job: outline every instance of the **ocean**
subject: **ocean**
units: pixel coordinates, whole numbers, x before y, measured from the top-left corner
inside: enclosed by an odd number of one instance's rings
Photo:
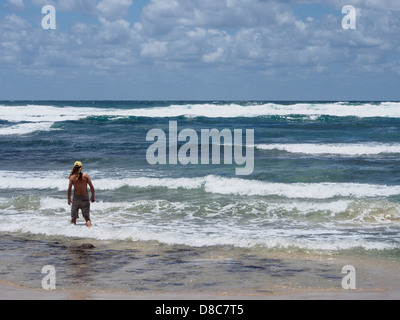
[[[9,246],[3,247],[1,275],[9,280],[21,279],[21,273],[9,274],[4,259],[26,239],[62,243],[114,243],[126,247],[162,248],[165,253],[172,248],[181,248],[179,252],[239,252],[243,260],[249,259],[248,251],[265,259],[271,254],[299,254],[303,257],[346,255],[352,257],[368,257],[400,262],[400,140],[400,102],[212,101],[0,101],[0,235]],[[91,205],[92,228],[83,227],[84,221],[81,216],[76,227],[70,224],[70,208],[67,202],[68,176],[75,161],[83,162],[83,171],[90,175],[96,191],[96,202]],[[203,130],[213,130],[232,134],[228,143],[211,141],[205,162],[201,137]],[[158,140],[161,147],[153,156],[165,160],[150,164],[148,154],[156,140],[147,139],[152,129],[166,134]],[[251,171],[239,176],[236,169],[245,166],[233,155],[239,142],[241,159],[246,155]],[[177,132],[197,134],[198,140],[172,139],[171,123],[176,124]],[[190,153],[193,162],[171,161],[171,150],[180,152],[180,161]],[[246,132],[254,132],[254,141],[246,140]],[[238,141],[234,133],[243,132]]]

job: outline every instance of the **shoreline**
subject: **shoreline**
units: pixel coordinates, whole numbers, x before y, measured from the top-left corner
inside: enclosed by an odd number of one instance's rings
[[[106,300],[155,301],[227,301],[231,300],[252,301],[275,300],[400,300],[400,288],[395,289],[385,288],[374,290],[364,290],[360,289],[352,290],[330,290],[296,289],[266,294],[253,294],[226,292],[216,293],[187,293],[183,292],[167,293],[131,293],[112,291],[105,292],[95,291],[71,290],[48,290],[28,288],[13,284],[0,281],[0,300]]]
[[[84,239],[53,240],[34,237],[26,237],[0,233],[0,300],[7,300],[315,300],[368,299],[381,300],[400,299],[400,263],[389,260],[359,256],[280,252],[273,252],[257,249],[226,247],[203,247],[199,248],[151,243],[134,243],[99,241],[93,241],[89,247]],[[46,275],[42,273],[42,266],[53,265],[56,271],[56,290],[49,291],[42,289],[42,280]],[[342,267],[352,264],[356,271],[356,289],[343,290],[342,281],[346,274],[342,274]]]

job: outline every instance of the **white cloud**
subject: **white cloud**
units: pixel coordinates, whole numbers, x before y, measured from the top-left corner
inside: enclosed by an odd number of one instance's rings
[[[95,14],[96,0],[58,0],[58,2],[55,6],[56,10],[72,12],[81,12],[87,14]],[[42,2],[46,0],[34,0],[36,1],[40,1]]]
[[[133,0],[101,0],[97,5],[96,7],[101,16],[110,20],[114,20],[119,19],[125,17],[129,9],[133,4]]]
[[[15,8],[18,9],[24,9],[25,7],[25,5],[24,0],[8,0],[7,2],[10,6]]]
[[[130,26],[130,22],[122,19],[114,21],[109,21],[101,17],[99,17],[101,24],[102,22],[102,27],[94,39],[100,43],[105,43],[117,45],[125,42],[130,40],[132,32],[133,32]]]
[[[207,63],[213,63],[221,61],[224,53],[224,49],[222,48],[217,48],[217,51],[212,53],[207,54],[203,56],[203,61]]]
[[[146,57],[155,58],[159,58],[163,56],[167,53],[167,42],[156,41],[153,41],[142,44],[141,55],[141,56]]]
[[[182,26],[191,27],[230,28],[235,28],[261,26],[265,26],[273,24],[277,24],[281,25],[294,22],[294,18],[287,3],[276,1],[236,0],[225,0],[227,1],[215,0],[151,0],[150,4],[144,8],[144,19],[149,22],[155,25],[156,30],[161,30],[172,27],[178,24]]]
[[[42,7],[46,5],[50,5],[57,6],[58,9],[59,7],[54,1],[56,0],[30,0],[33,5],[40,7]],[[68,3],[68,0],[66,0],[65,3]]]
[[[355,0],[358,14],[357,30],[343,30],[341,26],[341,0],[303,0],[304,3],[331,5],[338,14],[324,14],[316,18],[297,16],[291,4],[298,1],[252,0],[148,0],[138,21],[130,21],[127,16],[133,5],[133,0],[54,0],[57,11],[58,27],[55,32],[44,32],[40,28],[40,21],[29,20],[28,15],[18,16],[19,11],[9,14],[0,14],[0,67],[7,65],[19,70],[23,67],[32,71],[36,68],[55,70],[62,68],[73,70],[70,74],[85,76],[89,74],[113,75],[117,73],[131,75],[139,70],[146,75],[146,67],[156,63],[158,73],[174,70],[187,77],[208,70],[222,75],[226,72],[232,72],[239,80],[242,73],[249,73],[253,77],[290,79],[311,79],[315,76],[329,77],[333,74],[353,74],[372,75],[376,72],[399,72],[400,30],[400,19],[397,11],[379,10],[379,1]],[[70,15],[76,20],[69,29],[63,28],[63,14],[67,15],[72,13],[91,14],[87,21],[84,15]],[[17,5],[19,0],[8,0],[10,4]],[[44,0],[32,0],[37,4]],[[37,10],[36,19],[41,12]],[[391,7],[400,6],[393,3]]]

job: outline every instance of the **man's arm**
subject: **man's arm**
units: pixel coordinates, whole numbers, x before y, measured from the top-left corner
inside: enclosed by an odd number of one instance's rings
[[[88,174],[87,179],[91,192],[91,202],[95,202],[95,189],[93,185],[89,175]]]
[[[73,181],[69,180],[68,195],[68,205],[71,205],[71,198],[72,186],[72,182]]]

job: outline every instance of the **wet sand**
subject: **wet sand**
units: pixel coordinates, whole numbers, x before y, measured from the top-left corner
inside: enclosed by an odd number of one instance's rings
[[[199,248],[161,245],[156,243],[96,242],[89,243],[79,239],[64,241],[19,237],[14,235],[0,234],[0,299],[5,300],[179,300],[232,300],[329,299],[400,299],[400,264],[394,261],[364,257],[278,252],[267,252],[261,249],[248,249],[228,247],[205,247]],[[56,271],[56,290],[49,291],[42,289],[42,268],[46,265],[53,265]],[[342,281],[346,274],[341,273],[344,265],[354,265],[356,272],[356,290],[345,290],[342,286]]]
[[[261,294],[255,295],[243,293],[242,294],[229,292],[217,294],[195,293],[162,293],[145,293],[102,292],[71,290],[58,290],[50,291],[39,289],[26,288],[11,284],[0,283],[0,300],[139,300],[198,300],[202,301],[207,300],[214,301],[229,300],[331,300],[400,300],[400,290],[397,288],[383,288],[375,290],[353,290],[349,291],[339,290],[289,290],[285,292],[279,292],[267,294]]]

